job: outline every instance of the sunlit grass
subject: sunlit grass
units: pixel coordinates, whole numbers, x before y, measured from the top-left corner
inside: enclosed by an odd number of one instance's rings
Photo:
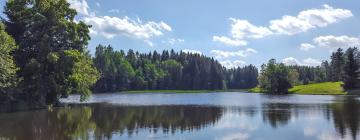
[[[290,94],[291,93],[298,94],[303,94],[324,95],[343,95],[348,93],[342,88],[342,82],[325,82],[323,83],[318,83],[303,85],[294,86],[293,88],[289,89]],[[250,92],[257,93],[263,93],[267,91],[262,90],[258,87],[247,90]]]

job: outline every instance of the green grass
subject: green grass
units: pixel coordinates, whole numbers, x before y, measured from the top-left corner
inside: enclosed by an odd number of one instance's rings
[[[289,89],[290,94],[291,93],[298,94],[319,95],[343,95],[348,93],[341,87],[342,82],[325,82],[323,83],[318,83],[303,85],[294,86],[293,88]],[[248,90],[249,92],[258,93],[262,93],[266,92],[257,87]]]

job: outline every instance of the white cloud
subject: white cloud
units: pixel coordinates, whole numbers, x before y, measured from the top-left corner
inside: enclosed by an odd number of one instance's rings
[[[90,16],[83,19],[85,23],[92,25],[93,34],[105,36],[107,38],[112,38],[116,36],[126,36],[134,38],[147,40],[155,36],[159,36],[163,35],[163,31],[171,31],[171,27],[165,23],[161,21],[162,22],[155,22],[151,21],[146,23],[142,23],[142,21],[137,21],[133,20],[126,16],[123,18],[104,16]]]
[[[292,57],[289,57],[282,60],[282,62],[286,65],[300,65],[301,63],[296,59]]]
[[[182,51],[182,52],[196,54],[200,54],[201,56],[202,52],[195,50],[188,49],[184,49],[180,51]]]
[[[336,36],[330,35],[328,36],[320,36],[313,39],[313,41],[316,45],[321,47],[333,49],[340,48],[349,47],[360,46],[360,38],[345,36]]]
[[[304,32],[314,27],[309,23],[303,20],[299,19],[295,17],[289,16],[283,16],[282,19],[272,20],[271,19],[269,28],[279,34],[282,34],[291,35],[299,33]]]
[[[232,26],[231,31],[232,37],[236,38],[237,39],[254,38],[262,38],[268,35],[272,34],[272,32],[266,27],[259,26],[259,27],[254,25],[250,23],[246,20],[231,18],[230,19],[232,22]]]
[[[246,50],[232,51],[227,51],[217,50],[213,50],[209,51],[215,56],[215,58],[219,59],[224,58],[239,56],[242,57],[246,57],[252,54],[258,53],[257,52],[257,51],[251,48],[247,48]]]
[[[79,14],[84,15],[89,15],[88,8],[89,10],[89,7],[86,1],[87,0],[67,0],[70,5],[70,8],[72,8],[76,10]]]
[[[233,61],[229,60],[226,60],[218,62],[223,66],[229,69],[231,68],[235,68],[243,66],[247,63],[246,62],[241,60],[237,60]]]
[[[233,46],[246,46],[247,44],[247,42],[243,40],[232,39],[224,36],[213,36],[213,40],[214,42],[218,42],[222,43],[226,45]]]
[[[120,13],[120,10],[118,9],[111,9],[107,11],[110,13]]]
[[[185,42],[185,40],[180,38],[171,38],[165,41],[162,41],[162,43],[167,44],[172,46],[173,45],[178,44],[176,43],[181,43]]]
[[[300,50],[305,51],[307,51],[311,49],[316,48],[314,45],[306,43],[302,43],[300,46]]]
[[[70,6],[78,11],[78,13],[83,16],[79,19],[83,21],[87,24],[91,25],[90,32],[92,35],[96,35],[103,36],[107,38],[113,38],[117,36],[125,36],[133,38],[142,40],[150,46],[155,46],[151,40],[152,38],[164,35],[165,31],[171,32],[173,28],[166,23],[162,21],[158,22],[151,21],[145,22],[142,21],[138,18],[134,20],[126,16],[121,18],[117,17],[103,16],[96,16],[95,13],[89,14],[89,7],[86,0],[68,0]],[[114,8],[113,10],[109,10],[109,12],[121,12]],[[100,3],[96,3],[97,6],[100,6]]]
[[[262,38],[264,37],[272,34],[272,32],[266,27],[259,26],[259,27],[252,24],[249,21],[240,19],[230,18],[228,18],[232,21],[231,30],[231,37],[221,36],[213,36],[213,41],[222,43],[226,45],[233,46],[245,46],[247,45],[247,41],[244,39],[253,39]]]
[[[309,66],[317,66],[321,65],[321,61],[316,59],[310,58],[302,59],[304,60],[300,61],[298,59],[291,57],[287,57],[289,58],[285,58],[282,60],[282,64],[283,63],[286,65],[294,65]]]
[[[291,35],[299,33],[308,31],[310,29],[318,27],[324,27],[328,26],[328,25],[353,16],[352,12],[350,10],[344,9],[336,9],[328,5],[322,5],[324,6],[320,9],[311,9],[302,11],[295,17],[286,15],[282,17],[282,19],[271,20],[269,28],[275,32],[279,34],[282,34]]]
[[[252,24],[247,20],[241,19],[229,18],[232,22],[230,36],[214,36],[213,41],[221,42],[226,45],[235,46],[243,46],[247,45],[247,39],[257,39],[265,37],[271,35],[275,34],[292,35],[300,33],[305,32],[313,28],[321,27],[325,27],[329,25],[351,17],[353,16],[352,12],[346,9],[334,8],[328,5],[323,5],[322,8],[317,8],[301,11],[295,16],[284,15],[281,19],[275,19],[269,21],[269,26],[256,26]]]

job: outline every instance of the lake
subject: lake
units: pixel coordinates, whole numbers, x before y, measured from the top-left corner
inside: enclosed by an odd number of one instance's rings
[[[126,139],[141,140],[152,139],[195,140],[267,140],[271,139],[278,140],[315,140],[360,139],[360,96],[297,95],[291,95],[277,96],[271,95],[228,92],[230,93],[208,93],[186,94],[155,93],[133,94],[116,93],[112,94],[95,94],[85,103],[79,103],[79,96],[74,95],[61,101],[67,103],[65,107],[41,110],[6,113],[0,113],[0,140],[7,139],[33,140],[70,139]]]

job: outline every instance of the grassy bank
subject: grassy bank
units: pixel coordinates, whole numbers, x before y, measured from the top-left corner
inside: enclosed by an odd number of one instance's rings
[[[325,82],[323,83],[317,83],[305,85],[301,85],[295,86],[289,90],[290,93],[299,94],[318,95],[343,95],[348,93],[341,87],[342,82]],[[267,91],[263,91],[259,88],[257,87],[255,88],[247,90],[250,92],[259,93],[263,93]]]

